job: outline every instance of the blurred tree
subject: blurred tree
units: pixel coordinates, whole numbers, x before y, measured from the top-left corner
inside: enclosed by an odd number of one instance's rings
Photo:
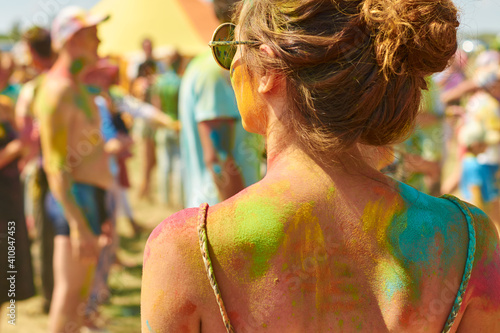
[[[20,21],[15,21],[12,26],[10,31],[7,36],[12,40],[14,41],[18,41],[20,40],[22,36],[21,23]]]

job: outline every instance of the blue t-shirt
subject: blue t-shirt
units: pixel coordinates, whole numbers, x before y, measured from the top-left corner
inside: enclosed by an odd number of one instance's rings
[[[260,164],[259,153],[255,146],[255,142],[259,140],[256,136],[245,131],[242,126],[233,89],[230,83],[229,72],[223,70],[215,63],[210,50],[191,60],[182,80],[179,95],[179,115],[182,126],[181,133],[181,153],[183,164],[183,175],[185,202],[186,207],[196,207],[205,202],[214,205],[219,202],[218,193],[210,172],[205,166],[203,158],[203,151],[198,131],[198,123],[223,118],[231,118],[235,120],[236,129],[232,154],[242,173],[246,187],[260,180]]]
[[[496,195],[491,185],[495,182],[490,171],[487,166],[478,163],[477,157],[469,155],[465,157],[462,163],[462,176],[460,184],[460,189],[464,199],[468,201],[472,200],[472,194],[470,188],[472,186],[480,186],[482,198],[484,202],[489,202],[495,199]]]

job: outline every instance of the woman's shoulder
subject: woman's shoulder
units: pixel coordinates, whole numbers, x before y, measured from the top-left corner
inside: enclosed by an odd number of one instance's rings
[[[420,211],[421,216],[414,214],[414,220],[421,219],[426,215],[431,217],[428,224],[444,236],[445,248],[452,249],[463,249],[459,251],[450,251],[456,254],[462,252],[464,256],[460,261],[465,261],[465,255],[470,255],[472,266],[469,283],[467,287],[461,312],[467,308],[469,315],[464,318],[471,318],[470,314],[476,309],[477,313],[472,315],[475,321],[482,315],[481,311],[500,313],[500,261],[500,255],[499,234],[491,220],[482,210],[471,204],[449,195],[437,198],[426,195],[410,188],[405,188],[403,192],[406,201],[414,204],[413,210]],[[455,255],[451,262],[458,263]],[[467,276],[467,269],[461,270]],[[441,252],[444,259],[446,252]],[[406,184],[401,187],[408,187]],[[465,280],[466,276],[461,279]]]
[[[151,251],[161,251],[167,247],[180,247],[197,239],[197,218],[199,210],[198,208],[189,208],[180,211],[163,220],[151,233],[146,244],[144,256],[144,262],[146,262],[149,258]]]
[[[488,216],[480,209],[468,203],[462,202],[462,203],[470,213],[470,217],[474,226],[475,248],[473,267],[470,277],[469,286],[463,301],[467,304],[467,311],[463,321],[465,326],[470,325],[476,325],[477,322],[482,322],[488,327],[487,331],[496,331],[500,330],[500,323],[498,319],[500,315],[500,247],[499,232]],[[495,323],[490,320],[496,318]]]

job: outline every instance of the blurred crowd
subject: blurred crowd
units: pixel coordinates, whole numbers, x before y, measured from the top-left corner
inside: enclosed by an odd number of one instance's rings
[[[147,38],[142,42],[143,58],[132,61],[116,57],[99,58],[90,66],[73,61],[71,70],[79,71],[78,65],[86,68],[78,80],[86,90],[72,102],[82,111],[88,95],[94,104],[89,109],[98,111],[99,133],[86,133],[91,146],[101,141],[107,159],[106,170],[98,168],[87,171],[94,174],[111,173],[112,181],[105,194],[107,205],[105,217],[99,219],[104,241],[85,313],[85,325],[94,328],[98,305],[110,298],[106,280],[110,265],[121,260],[117,257],[116,216],[123,216],[130,223],[135,233],[141,233],[142,227],[135,219],[127,194],[132,187],[141,199],[153,201],[166,209],[177,210],[207,202],[213,205],[233,195],[261,178],[265,172],[265,151],[262,139],[244,131],[238,113],[228,74],[223,75],[216,69],[210,51],[193,59],[173,50],[162,58],[155,58],[153,41]],[[498,181],[500,162],[500,53],[492,49],[468,54],[459,50],[446,72],[430,77],[415,131],[406,141],[382,152],[378,168],[430,195],[453,193],[485,210],[500,228],[500,194]],[[69,144],[71,131],[83,131],[76,126],[64,134],[59,133],[52,117],[40,119],[36,105],[41,111],[48,103],[46,76],[58,60],[58,50],[64,50],[64,45],[54,46],[54,34],[43,28],[33,27],[25,32],[14,53],[4,52],[0,54],[0,222],[16,221],[17,266],[25,268],[18,282],[18,301],[34,295],[29,245],[31,237],[40,248],[40,262],[45,313],[50,312],[54,289],[54,275],[58,275],[54,249],[55,223],[60,197],[50,194],[53,186],[47,177],[50,143],[73,146],[65,151],[64,166],[70,173],[85,161],[87,147],[80,142]],[[141,163],[140,184],[131,184],[127,164],[135,151]],[[0,302],[7,302],[6,293],[1,293]]]
[[[404,142],[392,148],[390,158],[383,164],[385,171],[400,181],[407,183],[425,193],[435,196],[453,194],[483,209],[491,218],[500,230],[499,179],[500,147],[500,54],[497,50],[482,50],[468,54],[461,50],[457,52],[450,66],[443,72],[428,78],[427,82],[428,88],[424,95],[416,127],[411,136]]]
[[[97,25],[108,18],[95,18],[80,8],[69,7],[61,12],[52,24],[52,31],[39,27],[29,28],[12,51],[0,53],[0,191],[1,253],[8,250],[8,223],[15,223],[16,267],[19,267],[16,300],[27,299],[35,294],[30,248],[32,243],[37,247],[41,284],[39,289],[44,299],[43,311],[49,315],[49,329],[54,332],[76,329],[82,325],[91,331],[99,329],[99,305],[107,301],[110,295],[107,279],[112,264],[123,264],[117,256],[118,239],[116,221],[128,221],[136,236],[144,229],[135,219],[127,193],[134,186],[139,200],[146,200],[164,208],[166,218],[169,212],[207,202],[214,204],[231,196],[261,179],[264,151],[261,138],[243,131],[228,73],[222,73],[213,60],[209,51],[191,61],[192,57],[183,56],[173,49],[159,58],[155,58],[153,42],[146,37],[141,44],[142,56],[131,59],[97,56]],[[132,185],[127,164],[134,153],[140,162],[140,182]],[[0,304],[9,302],[8,293],[1,292]],[[2,290],[8,290],[7,280],[2,274]]]

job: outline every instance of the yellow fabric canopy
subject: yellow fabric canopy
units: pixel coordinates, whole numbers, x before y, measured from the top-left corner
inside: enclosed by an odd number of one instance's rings
[[[209,2],[202,0],[103,0],[92,9],[92,13],[111,14],[110,20],[100,25],[99,30],[101,45],[99,50],[102,55],[112,54],[117,55],[124,55],[141,49],[141,42],[146,37],[151,38],[155,47],[172,46],[178,49],[184,55],[195,55],[207,49],[207,45],[215,28],[219,25],[213,11],[213,5]]]

